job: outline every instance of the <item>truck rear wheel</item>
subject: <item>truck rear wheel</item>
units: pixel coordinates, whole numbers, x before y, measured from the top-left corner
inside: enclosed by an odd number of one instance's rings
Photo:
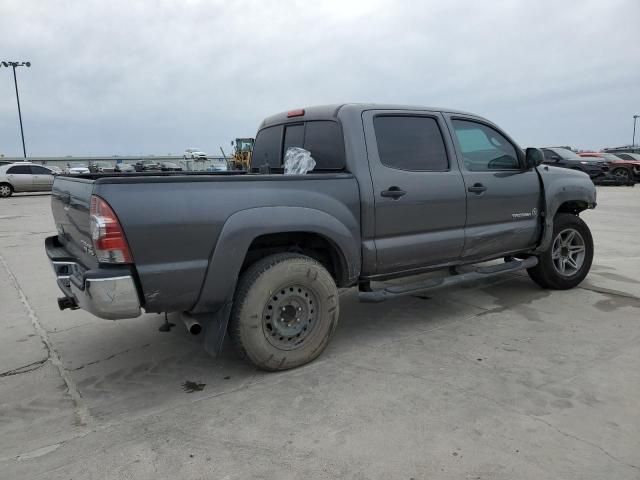
[[[576,215],[561,213],[554,218],[553,239],[550,248],[538,257],[539,261],[538,265],[527,270],[530,278],[543,288],[557,289],[561,290],[573,288],[583,281],[591,267],[594,251],[592,235],[586,223]]]
[[[331,275],[319,262],[307,256],[291,253],[282,253],[268,256],[249,267],[240,278],[234,300],[229,328],[230,333],[241,354],[261,369],[273,371],[290,369],[307,363],[319,356],[326,346],[337,325],[339,312],[339,298],[336,285]]]

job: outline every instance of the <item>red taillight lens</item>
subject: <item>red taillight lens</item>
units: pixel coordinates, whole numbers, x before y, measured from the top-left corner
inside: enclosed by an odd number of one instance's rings
[[[90,228],[94,249],[97,257],[100,262],[109,263],[132,263],[132,256],[125,236],[118,219],[114,212],[106,201],[96,195],[92,195],[90,206],[90,220],[91,224]]]
[[[289,118],[293,117],[304,116],[305,112],[305,110],[303,109],[298,109],[294,110],[288,111],[287,116]]]

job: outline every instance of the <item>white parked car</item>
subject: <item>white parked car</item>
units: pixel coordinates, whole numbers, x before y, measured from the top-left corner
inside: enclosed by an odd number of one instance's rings
[[[84,174],[88,174],[91,172],[86,164],[78,163],[69,163],[68,165],[67,163],[67,168],[64,173],[66,173],[74,175]]]
[[[55,165],[47,165],[44,167],[52,171],[55,175],[64,173],[63,172],[63,170],[59,167]]]
[[[22,192],[45,191],[51,191],[54,178],[53,172],[49,169],[41,165],[25,162],[18,162],[0,166],[0,197],[4,198],[9,197],[14,193]]]
[[[183,154],[183,158],[186,160],[207,160],[207,154],[199,149],[197,148],[187,148]]]

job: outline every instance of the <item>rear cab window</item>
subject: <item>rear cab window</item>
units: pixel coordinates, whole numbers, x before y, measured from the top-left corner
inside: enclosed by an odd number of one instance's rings
[[[316,162],[314,171],[331,170],[329,171],[341,170],[345,169],[344,139],[340,126],[336,121],[326,120],[312,120],[308,121],[265,127],[257,133],[252,160],[252,168],[259,168],[266,165],[272,168],[282,168],[285,154],[288,148],[299,147],[309,151]]]

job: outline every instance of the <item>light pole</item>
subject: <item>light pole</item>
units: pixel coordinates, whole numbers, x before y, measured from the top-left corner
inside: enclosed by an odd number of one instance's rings
[[[635,146],[635,141],[636,125],[636,121],[639,117],[640,119],[640,115],[633,115],[634,123],[633,133],[632,148],[636,147]]]
[[[5,67],[12,67],[13,69],[14,82],[17,102],[21,135],[23,150],[23,154],[25,159],[27,158],[24,136],[20,105],[16,73],[16,68],[22,66],[30,67],[32,63],[28,62],[2,61],[0,64],[0,66]]]

